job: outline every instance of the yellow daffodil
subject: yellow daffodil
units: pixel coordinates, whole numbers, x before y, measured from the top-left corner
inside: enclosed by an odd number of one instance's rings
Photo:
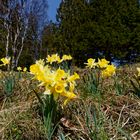
[[[74,75],[68,77],[67,80],[68,82],[72,82],[76,80],[76,79],[80,79],[79,75],[75,72]]]
[[[71,92],[73,92],[75,88],[75,84],[74,83],[70,83],[69,90]]]
[[[52,59],[53,57],[54,62],[58,62],[59,64],[60,60],[60,56],[59,58],[58,54],[52,54]]]
[[[88,62],[84,64],[88,65],[85,67],[92,68],[96,68],[94,67],[98,64],[96,62],[95,64],[95,59],[90,58],[86,61]]]
[[[67,98],[64,102],[64,106],[72,99],[73,99],[77,97],[74,93],[69,91],[64,91],[66,92],[62,92],[61,95],[62,96],[67,97]]]
[[[61,61],[71,60],[72,59],[71,55],[63,55]]]
[[[55,75],[56,73],[56,80],[63,80],[61,79],[65,78],[66,74],[65,71],[59,68],[58,70],[57,68]]]
[[[31,74],[35,74],[34,75],[38,72],[39,68],[38,65],[34,64],[30,66],[30,70]]]
[[[23,69],[23,72],[26,72],[27,70],[27,68],[25,66]]]
[[[39,81],[44,81],[42,82],[46,81],[46,80],[44,76],[44,72],[42,71],[41,71],[36,75],[38,76],[36,76]]]
[[[45,64],[44,59],[39,59],[41,60],[36,61],[36,64],[40,66],[44,66]]]
[[[1,58],[1,60],[3,63],[3,65],[9,65],[10,63],[10,59],[12,58],[8,57],[4,57],[6,58]]]
[[[47,63],[53,64],[51,63],[55,62],[60,63],[61,61],[60,56],[59,58],[58,54],[53,54],[50,56],[49,54],[48,57],[45,59],[47,59]]]
[[[57,83],[55,86],[55,92],[60,93],[62,93],[63,92],[65,87],[64,88],[64,84],[60,83]]]
[[[17,66],[17,70],[20,71],[23,69],[19,66],[18,68]]]
[[[98,64],[99,68],[106,68],[108,65],[109,63],[110,62],[105,59],[100,59],[102,60],[98,59]]]
[[[140,76],[140,68],[138,67],[137,66],[138,76]]]
[[[38,60],[40,61],[36,61],[36,63],[30,66],[30,70],[31,74],[37,75],[41,73],[40,72],[44,71],[44,60]]]
[[[109,65],[105,68],[107,69],[102,70],[101,74],[103,78],[109,77],[115,74],[116,67],[113,65]]]
[[[52,63],[53,61],[51,56],[49,54],[48,57],[45,59],[47,59],[47,63],[53,64]]]
[[[40,60],[35,62],[37,63],[30,66],[30,70],[31,74],[34,74],[36,79],[42,82],[46,81],[45,80],[44,73],[45,75],[44,64],[42,60]]]

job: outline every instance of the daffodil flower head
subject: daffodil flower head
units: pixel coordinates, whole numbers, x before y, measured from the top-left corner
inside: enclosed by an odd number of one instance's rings
[[[20,71],[23,69],[19,66],[18,68],[17,66],[17,70]]]
[[[47,59],[47,63],[53,64],[51,63],[55,62],[60,63],[61,61],[60,56],[59,58],[58,54],[53,54],[50,56],[49,54],[48,57],[45,59]]]
[[[26,72],[27,70],[27,68],[25,66],[23,69],[23,72]]]
[[[45,75],[44,77],[45,73],[45,69],[46,70],[44,66],[44,60],[40,60],[35,62],[37,63],[30,66],[30,73],[35,75],[35,77],[33,77],[40,81],[43,82],[45,81]]]
[[[34,64],[30,66],[30,70],[31,74],[32,74],[36,75],[39,71],[39,66],[36,64]]]
[[[99,68],[106,68],[108,65],[109,63],[110,62],[105,59],[100,59],[102,60],[98,59],[98,64]]]
[[[55,92],[60,93],[62,93],[63,92],[65,88],[63,83],[57,83],[55,86]]]
[[[68,83],[69,82],[73,82],[77,79],[80,79],[79,75],[75,72],[75,73],[67,78]]]
[[[60,69],[57,69],[55,73],[56,77],[56,80],[60,80],[59,81],[65,78],[66,74],[65,71],[59,68]]]
[[[44,59],[41,59],[37,61],[36,62],[37,65],[44,66],[45,64]]]
[[[75,88],[75,84],[74,83],[70,83],[69,90],[71,92],[73,92]]]
[[[10,63],[11,58],[9,57],[4,57],[6,58],[1,58],[1,60],[4,66],[5,65],[9,65]]]
[[[113,65],[108,65],[105,70],[104,68],[101,73],[101,74],[103,78],[110,77],[115,74],[116,67]]]
[[[66,92],[62,92],[61,95],[67,98],[65,99],[67,100],[65,100],[63,105],[65,106],[71,99],[75,99],[77,97],[75,93],[74,95],[74,93],[69,91],[64,91]]]
[[[47,59],[47,63],[48,63],[52,64],[53,60],[52,62],[52,58],[49,54],[46,59]]]
[[[85,67],[90,68],[96,68],[94,67],[98,64],[96,62],[95,64],[95,59],[90,58],[86,61],[88,62],[84,64],[88,65]]]

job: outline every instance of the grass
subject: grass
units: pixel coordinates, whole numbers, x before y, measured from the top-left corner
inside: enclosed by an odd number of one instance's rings
[[[75,68],[75,69],[79,74],[81,78],[78,82],[77,87],[77,91],[79,99],[74,100],[67,105],[62,111],[60,115],[60,120],[53,134],[52,140],[140,140],[140,101],[139,97],[132,92],[133,88],[130,81],[136,72],[136,67],[140,66],[140,64],[135,64],[121,67],[117,68],[117,74],[115,78],[111,78],[105,79],[99,87],[99,91],[100,92],[96,93],[88,89],[84,80],[85,76],[90,73],[88,70]],[[42,119],[40,111],[40,105],[38,100],[33,90],[36,87],[37,83],[29,78],[30,75],[23,74],[21,79],[15,83],[14,90],[10,96],[6,96],[2,85],[0,87],[0,140],[47,140],[47,132]],[[37,93],[42,93],[43,89],[41,88],[37,88]]]

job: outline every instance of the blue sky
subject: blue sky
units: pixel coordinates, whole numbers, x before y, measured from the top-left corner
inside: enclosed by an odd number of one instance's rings
[[[48,0],[48,7],[49,5],[48,14],[49,20],[52,20],[54,23],[56,20],[56,16],[57,8],[58,8],[61,1],[62,0]]]

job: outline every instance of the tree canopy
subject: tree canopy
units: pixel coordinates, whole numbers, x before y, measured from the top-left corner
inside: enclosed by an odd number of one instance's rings
[[[110,60],[115,59],[123,60],[132,61],[136,60],[140,54],[140,6],[138,0],[118,0],[114,1],[110,0],[106,1],[106,0],[66,0],[62,1],[58,10],[57,18],[60,24],[60,33],[63,39],[63,45],[62,49],[65,46],[72,55],[79,61],[81,61],[87,57],[91,56],[96,57],[106,57]]]

